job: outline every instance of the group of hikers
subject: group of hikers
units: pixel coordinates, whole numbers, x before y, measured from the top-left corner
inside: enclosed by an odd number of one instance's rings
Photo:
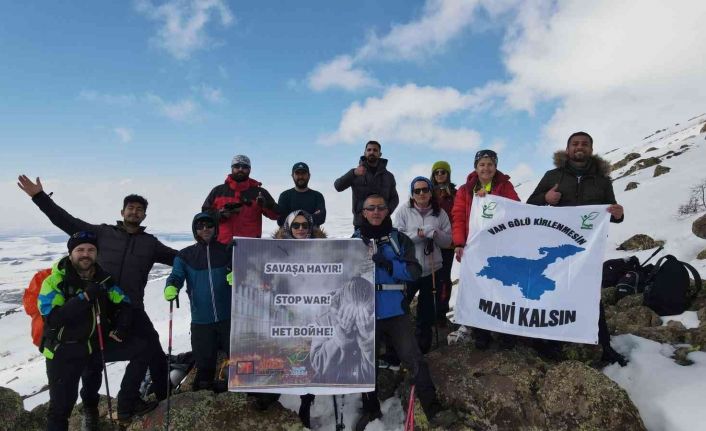
[[[225,182],[213,188],[191,223],[196,243],[179,251],[166,246],[142,227],[148,205],[146,198],[132,194],[124,198],[120,221],[115,224],[92,224],[75,217],[56,204],[44,190],[40,180],[21,175],[17,183],[54,225],[69,235],[68,254],[53,265],[51,275],[43,282],[37,303],[45,324],[40,350],[45,355],[50,397],[47,430],[65,430],[82,382],[82,430],[98,430],[98,392],[105,361],[129,361],[117,397],[117,419],[121,424],[149,411],[169,395],[168,360],[142,300],[149,273],[155,262],[173,266],[164,288],[164,299],[174,301],[185,284],[190,303],[192,349],[197,368],[193,390],[227,391],[227,383],[217,378],[217,351],[230,352],[232,237],[262,237],[262,216],[278,221],[277,239],[325,238],[326,209],[323,194],[308,187],[311,172],[306,162],[295,163],[291,171],[294,187],[281,193],[277,202],[259,181],[250,178],[251,162],[246,155],[235,155]],[[425,415],[434,426],[447,426],[457,419],[452,410],[441,407],[424,355],[431,349],[433,325],[446,325],[451,293],[451,269],[454,258],[461,262],[466,244],[473,196],[496,195],[519,201],[509,176],[498,170],[498,154],[488,149],[476,152],[473,169],[458,189],[451,181],[451,165],[445,161],[434,162],[430,177],[417,176],[409,182],[409,200],[400,206],[395,177],[388,169],[378,141],[368,141],[358,165],[333,182],[337,192],[352,189],[353,234],[376,252],[371,256],[375,266],[375,352],[385,349],[385,362],[402,364],[408,372]],[[568,138],[566,148],[554,154],[555,169],[547,171],[526,203],[536,205],[569,206],[607,204],[612,223],[623,221],[623,208],[616,203],[607,162],[593,154],[593,140],[587,132],[576,132]],[[362,394],[363,408],[355,429],[359,430],[383,415],[376,391]],[[604,361],[626,363],[610,346],[610,338],[601,306],[599,336]],[[475,327],[471,330],[476,349],[487,349],[493,341],[493,333]],[[304,425],[310,427],[310,408],[315,396],[302,394],[299,415]],[[140,396],[139,387],[148,369],[156,401],[147,401]],[[251,394],[256,408],[265,409],[279,398],[277,394]],[[540,349],[547,354],[560,355],[560,342],[543,340]],[[512,348],[516,337],[497,334],[500,348]],[[409,303],[417,296],[416,324],[409,317]]]

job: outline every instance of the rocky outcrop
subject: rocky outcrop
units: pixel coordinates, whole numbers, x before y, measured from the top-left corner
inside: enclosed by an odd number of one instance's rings
[[[629,191],[630,190],[635,189],[638,187],[639,183],[637,182],[629,182],[626,186],[625,191]]]
[[[36,412],[28,412],[24,409],[22,399],[18,393],[8,388],[0,387],[0,419],[0,431],[13,431],[17,430],[28,431],[37,431],[46,429],[46,414],[42,415],[41,411]]]
[[[640,158],[640,154],[638,153],[629,153],[622,159],[611,166],[611,171],[613,171],[621,168],[625,166],[631,161]]]
[[[665,242],[660,240],[655,240],[649,236],[644,234],[636,234],[631,237],[627,240],[620,244],[617,250],[646,250],[650,249],[664,245]]]
[[[656,177],[667,173],[670,172],[671,168],[661,165],[657,165],[655,168],[654,172],[653,177]]]
[[[706,259],[706,249],[703,250],[697,254],[696,258],[699,260],[702,260]]]
[[[705,214],[695,220],[692,224],[692,233],[698,237],[706,240],[706,214]]]

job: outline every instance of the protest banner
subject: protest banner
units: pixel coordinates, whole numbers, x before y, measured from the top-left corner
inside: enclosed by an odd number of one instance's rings
[[[231,324],[231,348],[229,366],[229,389],[233,391],[302,394],[337,394],[372,391],[375,385],[374,349],[375,341],[375,307],[374,269],[367,246],[360,239],[297,240],[236,238],[233,253],[233,286]]]
[[[535,206],[524,204],[498,196],[488,195],[484,197],[474,197],[469,224],[469,236],[460,267],[460,287],[455,309],[455,321],[461,324],[509,334],[555,340],[597,344],[597,335],[602,265],[610,216],[605,205],[566,207]]]

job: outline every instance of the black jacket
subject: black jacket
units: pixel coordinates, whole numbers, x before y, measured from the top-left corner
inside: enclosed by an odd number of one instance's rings
[[[367,170],[365,174],[361,176],[356,176],[353,168],[334,182],[335,189],[340,192],[352,187],[352,211],[354,215],[353,225],[357,227],[362,226],[362,208],[365,200],[369,195],[374,193],[383,196],[388,206],[391,215],[399,204],[399,198],[396,189],[396,182],[393,174],[386,169],[387,159],[380,158],[374,174],[365,161],[365,157],[361,156],[361,163],[365,166]]]
[[[554,155],[555,169],[547,171],[527,201],[528,204],[537,205],[547,205],[545,198],[545,193],[557,184],[559,185],[558,190],[561,194],[561,200],[555,205],[560,207],[569,206],[612,204],[616,203],[610,175],[610,166],[608,162],[597,156],[592,156],[583,174],[579,174],[568,164],[568,154],[564,151],[557,151]],[[611,218],[611,222],[621,223],[624,218],[618,219]]]
[[[148,275],[154,264],[159,263],[171,266],[178,251],[164,245],[154,236],[145,232],[143,226],[139,232],[131,234],[126,231],[122,222],[118,221],[115,225],[102,224],[98,225],[88,223],[73,216],[59,206],[45,192],[40,192],[32,198],[33,202],[45,213],[53,224],[66,233],[70,235],[80,231],[90,231],[96,233],[98,240],[98,256],[97,261],[112,277],[115,283],[121,287],[130,299],[135,308],[144,308],[143,301],[144,289],[148,280]]]

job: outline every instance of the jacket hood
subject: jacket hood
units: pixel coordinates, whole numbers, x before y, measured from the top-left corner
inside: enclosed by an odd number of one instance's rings
[[[211,239],[211,241],[217,240],[218,234],[218,222],[215,217],[211,214],[207,212],[202,212],[195,215],[192,221],[192,231],[194,238],[198,243],[202,242],[198,236],[196,228],[197,221],[204,220],[211,221],[214,225],[214,233]]]
[[[497,169],[492,181],[498,184],[504,182],[510,181],[510,176],[507,175],[498,170]],[[466,184],[470,184],[475,185],[478,180],[478,175],[475,170],[468,174],[466,180]]]
[[[388,162],[388,159],[384,158],[379,158],[377,167],[378,171],[387,171],[386,167]],[[364,156],[361,156],[361,160],[364,161],[366,166],[367,166],[367,161]]]
[[[605,177],[609,177],[611,171],[610,164],[608,161],[596,155],[592,155],[590,158],[589,172]],[[564,168],[568,162],[568,153],[564,150],[559,150],[554,153],[553,160],[555,167],[560,168]]]

